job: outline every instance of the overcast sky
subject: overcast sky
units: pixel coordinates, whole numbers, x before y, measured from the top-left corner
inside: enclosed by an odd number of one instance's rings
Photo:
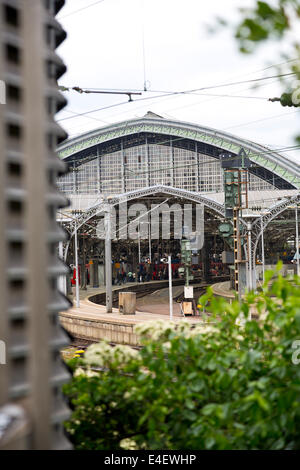
[[[278,53],[282,45],[288,51],[288,44],[275,43],[262,46],[252,55],[244,55],[240,53],[231,28],[212,33],[208,33],[208,26],[215,26],[217,16],[228,18],[233,22],[238,18],[237,7],[253,4],[252,0],[101,0],[68,0],[58,16],[69,37],[57,50],[69,69],[60,81],[61,85],[95,89],[140,90],[143,94],[134,98],[136,102],[126,103],[128,97],[121,95],[79,94],[73,91],[65,93],[69,106],[57,116],[71,137],[109,124],[142,116],[149,110],[168,118],[195,123],[231,133],[278,149],[294,145],[294,136],[300,133],[300,115],[294,108],[284,108],[278,103],[269,102],[266,98],[280,95],[282,90],[277,79],[264,80],[260,88],[253,90],[253,84],[248,83],[200,91],[203,95],[194,94],[154,98],[163,92],[192,90],[215,85],[275,75],[278,73],[275,68],[264,69],[270,65],[283,61]],[[281,152],[300,162],[300,150]],[[82,117],[74,117],[74,112],[80,113],[115,105]],[[234,97],[209,96],[205,94],[225,95],[238,95]],[[145,78],[148,92],[143,91]]]

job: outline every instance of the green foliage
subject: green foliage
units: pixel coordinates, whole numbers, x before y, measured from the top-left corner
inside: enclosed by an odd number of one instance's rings
[[[269,288],[270,275],[266,274],[266,281],[261,294],[249,293],[241,304],[236,300],[230,305],[223,299],[213,298],[210,290],[198,301],[203,305],[210,299],[210,323],[192,329],[185,321],[175,325],[168,322],[146,323],[137,327],[143,346],[139,352],[120,345],[114,348],[103,342],[88,348],[83,361],[85,369],[77,369],[72,381],[64,389],[74,408],[72,415],[66,426],[77,449],[204,449],[300,449],[300,365],[292,364],[293,342],[300,339],[300,279],[286,280],[277,272]],[[250,308],[254,304],[260,313],[260,321],[252,320],[249,315]],[[241,314],[245,320],[239,327]]]
[[[286,11],[287,3],[294,4],[296,3],[294,1],[288,2],[279,0],[277,3],[277,7],[273,7],[268,3],[260,1],[256,1],[256,6],[251,10],[245,10],[246,17],[243,19],[236,32],[236,38],[239,40],[241,52],[252,52],[254,43],[257,43],[272,38],[281,38],[289,27],[289,19]]]
[[[253,0],[253,8],[244,8],[240,9],[241,15],[241,20],[238,25],[234,27],[235,31],[235,36],[239,45],[240,51],[244,53],[252,53],[258,44],[264,44],[269,40],[281,40],[286,39],[290,41],[289,37],[289,33],[293,30],[299,29],[300,15],[300,0],[275,0],[271,2],[265,2],[257,0]],[[294,41],[290,45],[291,54],[288,58],[286,54],[286,43],[282,49],[281,60],[283,56],[286,60],[276,67],[279,77],[283,84],[284,92],[280,97],[274,98],[270,98],[270,101],[278,101],[282,106],[299,107],[300,53],[299,55],[300,44]],[[275,63],[280,61],[280,48],[276,47],[276,53],[279,59],[274,59]],[[217,23],[221,24],[218,18]],[[223,22],[223,26],[227,25]]]

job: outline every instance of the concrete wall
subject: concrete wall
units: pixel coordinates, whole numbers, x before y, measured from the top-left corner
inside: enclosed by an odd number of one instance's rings
[[[98,319],[96,320],[79,318],[66,313],[60,313],[60,324],[74,337],[93,342],[97,342],[104,339],[109,341],[109,342],[134,346],[138,346],[139,344],[137,335],[133,332],[134,324],[127,324],[121,321],[114,321]]]

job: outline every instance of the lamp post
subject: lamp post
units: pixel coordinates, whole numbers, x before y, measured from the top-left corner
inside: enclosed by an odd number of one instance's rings
[[[140,234],[140,222],[138,222],[138,254],[139,266],[141,262],[141,249]]]
[[[66,289],[66,276],[63,274],[59,276],[58,281],[58,287],[61,292],[65,295],[67,294]],[[58,245],[59,258],[62,260],[64,259],[63,252],[63,243],[61,240]]]
[[[149,258],[150,264],[152,261],[152,256],[151,239],[151,222],[147,221],[143,221],[143,223],[148,225],[148,244],[149,254]]]
[[[66,275],[63,274],[59,276],[58,281],[58,288],[64,295],[68,295],[67,294]],[[62,241],[59,241],[58,246],[58,251],[59,257],[62,261],[64,260],[64,256],[63,243]],[[60,214],[60,221],[62,227],[62,214]]]
[[[151,244],[151,224],[152,223],[148,222],[148,227],[149,225],[148,229],[149,243],[149,255],[150,265],[152,262],[152,254],[151,249],[152,251]]]
[[[289,206],[286,208],[291,209],[295,208],[295,250],[296,262],[297,270],[296,270],[298,277],[300,274],[300,270],[299,261],[300,263],[299,256],[299,236],[298,217],[298,205],[296,202],[296,206]]]
[[[105,209],[105,274],[106,296],[106,312],[111,314],[112,310],[112,270],[111,247],[111,211],[108,203]]]
[[[251,237],[251,222],[247,222],[248,240],[248,286],[249,290],[252,290],[253,286],[252,277],[252,247],[251,242],[252,244]]]
[[[262,267],[263,279],[263,283],[265,280],[265,261],[264,244],[264,235],[263,218],[263,213],[261,216],[261,245],[262,263]]]
[[[173,319],[173,305],[172,286],[172,270],[171,259],[171,255],[169,255],[168,258],[168,263],[169,281],[169,297],[170,315],[170,321],[174,320]]]
[[[247,225],[247,250],[245,254],[248,259],[247,268],[248,266],[247,272],[248,270],[247,281],[247,287],[250,291],[256,288],[256,278],[255,274],[256,270],[255,263],[253,267],[253,263],[252,242],[252,225],[253,221],[257,216],[250,214],[247,213],[242,215],[245,222],[246,220]]]
[[[75,284],[75,288],[76,300],[75,304],[78,309],[80,306],[79,287],[79,275],[78,256],[78,248],[77,229],[77,224],[75,221],[75,230],[74,239],[75,263],[75,269],[76,275]]]

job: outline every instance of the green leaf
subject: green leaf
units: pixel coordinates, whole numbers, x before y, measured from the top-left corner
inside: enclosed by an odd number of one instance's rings
[[[185,405],[188,409],[193,410],[195,408],[195,404],[193,400],[189,399],[188,398],[185,402]]]
[[[203,415],[208,416],[212,414],[216,411],[216,407],[217,405],[212,403],[210,404],[208,404],[203,407],[201,411]]]
[[[268,4],[266,2],[258,1],[257,4],[257,14],[263,18],[264,19],[268,18],[268,17],[273,15],[276,13],[274,9]]]
[[[214,446],[215,442],[216,442],[214,437],[211,436],[205,439],[205,447],[206,449],[210,449]]]

